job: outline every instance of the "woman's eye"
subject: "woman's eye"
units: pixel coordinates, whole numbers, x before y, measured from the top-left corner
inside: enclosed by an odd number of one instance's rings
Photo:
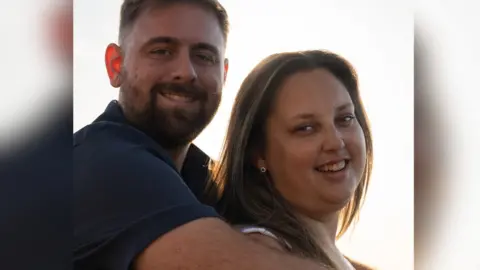
[[[355,116],[351,115],[348,115],[344,117],[344,121],[351,121],[355,119]]]
[[[315,128],[311,125],[303,125],[298,127],[294,130],[297,132],[301,132],[304,133],[313,131],[314,129]]]
[[[341,124],[345,125],[349,125],[351,123],[356,119],[354,115],[349,114],[349,115],[342,116],[339,120],[340,120]]]

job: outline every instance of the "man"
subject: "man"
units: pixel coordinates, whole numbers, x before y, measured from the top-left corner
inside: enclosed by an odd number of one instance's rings
[[[222,89],[228,69],[228,61],[224,58],[228,29],[228,20],[225,10],[215,0],[125,0],[122,6],[119,45],[111,44],[107,47],[105,58],[108,75],[112,86],[120,89],[119,99],[110,103],[104,113],[91,124],[74,135],[74,209],[75,236],[74,259],[75,269],[147,270],[174,269],[323,269],[314,262],[281,254],[256,243],[237,232],[225,223],[212,208],[201,203],[206,178],[208,157],[190,142],[211,122],[220,102]]]

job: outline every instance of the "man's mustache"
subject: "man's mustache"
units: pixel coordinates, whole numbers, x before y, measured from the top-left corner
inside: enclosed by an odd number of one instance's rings
[[[153,86],[152,90],[152,94],[173,94],[186,96],[191,98],[195,100],[200,100],[204,101],[208,99],[208,94],[206,90],[202,88],[189,84],[164,83],[160,83]]]

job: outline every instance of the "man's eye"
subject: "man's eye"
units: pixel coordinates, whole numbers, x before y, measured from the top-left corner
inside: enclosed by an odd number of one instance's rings
[[[217,63],[217,58],[215,56],[204,54],[197,54],[197,57],[202,61],[209,62],[207,63],[213,64]]]
[[[165,49],[159,49],[151,51],[152,54],[161,55],[170,55],[173,53],[169,50]]]

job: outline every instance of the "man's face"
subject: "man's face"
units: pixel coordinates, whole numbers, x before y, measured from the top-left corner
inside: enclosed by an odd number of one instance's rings
[[[218,21],[214,14],[198,6],[190,4],[175,4],[165,7],[148,9],[142,13],[129,31],[122,45],[123,58],[120,65],[120,70],[117,83],[120,88],[120,101],[127,119],[156,140],[165,148],[171,149],[188,144],[209,124],[218,109],[221,98],[221,92],[225,78],[227,68],[224,57],[225,41]]]

